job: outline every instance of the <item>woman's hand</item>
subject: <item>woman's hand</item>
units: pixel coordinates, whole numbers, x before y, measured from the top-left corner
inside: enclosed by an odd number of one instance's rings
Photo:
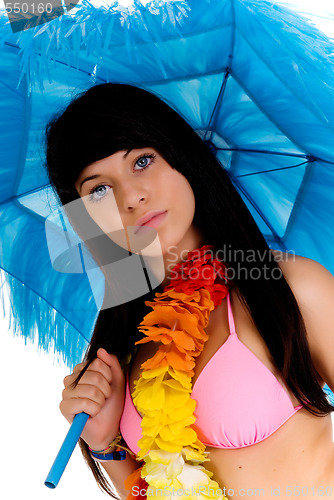
[[[87,363],[81,363],[75,366],[73,373],[64,378],[64,389],[62,393],[63,398],[59,406],[61,413],[71,424],[75,415],[82,412],[89,414],[90,416],[81,435],[85,442],[94,450],[100,450],[105,449],[118,433],[121,416],[123,411],[125,395],[125,381],[123,372],[116,356],[108,353],[105,349],[101,348],[97,351],[97,357],[90,365],[74,389],[71,385]]]

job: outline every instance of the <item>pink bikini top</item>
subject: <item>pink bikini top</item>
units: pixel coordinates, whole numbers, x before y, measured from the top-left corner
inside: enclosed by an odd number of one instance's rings
[[[230,334],[228,338],[207,363],[194,384],[191,397],[197,401],[195,412],[196,420],[192,427],[196,430],[198,437],[205,445],[218,448],[243,448],[260,442],[272,434],[303,406],[294,407],[287,392],[272,373],[239,339],[236,332],[230,301],[229,293],[227,299]],[[141,418],[134,405],[130,394],[128,378],[127,376],[125,405],[120,424],[120,430],[125,440],[132,451],[138,454],[139,448],[136,444],[141,437]]]

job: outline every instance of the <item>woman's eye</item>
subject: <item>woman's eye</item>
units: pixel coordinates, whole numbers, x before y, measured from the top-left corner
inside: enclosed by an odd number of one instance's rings
[[[109,186],[105,185],[101,185],[97,186],[90,191],[90,195],[89,199],[94,202],[99,201],[104,198],[104,197],[110,188]]]
[[[142,170],[144,169],[154,161],[154,156],[156,155],[151,154],[149,155],[145,155],[136,160],[135,165],[137,165],[141,168],[139,169]]]
[[[89,193],[89,201],[96,202],[100,201],[104,198],[111,187],[107,185],[103,184],[93,187]],[[156,155],[154,154],[145,154],[137,159],[134,164],[141,168],[135,170],[140,172],[144,170],[154,162]]]

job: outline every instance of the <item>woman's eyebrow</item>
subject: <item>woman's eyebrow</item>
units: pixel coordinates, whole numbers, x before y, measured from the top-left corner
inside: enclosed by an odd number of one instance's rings
[[[128,154],[132,151],[133,148],[132,148],[128,149],[128,150],[123,156],[123,158],[126,158]]]
[[[101,176],[100,174],[97,174],[90,176],[86,178],[80,183],[80,186],[79,189],[81,193],[82,186],[84,183],[90,180],[97,178]],[[123,159],[125,159],[127,156],[132,150],[132,148],[129,148],[126,153],[123,155]]]
[[[81,182],[80,187],[80,191],[81,193],[82,186],[84,183],[90,180],[97,178],[101,176],[100,174],[96,174],[91,176],[90,176],[86,178]]]

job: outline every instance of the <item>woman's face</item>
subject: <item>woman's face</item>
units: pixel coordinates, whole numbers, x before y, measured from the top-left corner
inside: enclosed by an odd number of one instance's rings
[[[181,259],[176,259],[175,254],[183,258],[187,256],[181,252],[187,252],[202,245],[202,233],[192,224],[195,210],[195,198],[190,184],[183,175],[171,167],[155,149],[149,147],[141,149],[122,150],[108,157],[93,163],[82,170],[75,183],[75,187],[83,201],[88,212],[100,228],[112,239],[124,248],[129,248],[129,234],[131,233],[131,242],[135,237],[139,240],[150,234],[156,234],[148,227],[153,227],[159,237],[162,253],[165,259],[169,260],[171,251],[176,262]],[[143,228],[137,220],[152,211],[160,211],[164,214],[153,219]],[[129,249],[134,252],[134,248]]]

